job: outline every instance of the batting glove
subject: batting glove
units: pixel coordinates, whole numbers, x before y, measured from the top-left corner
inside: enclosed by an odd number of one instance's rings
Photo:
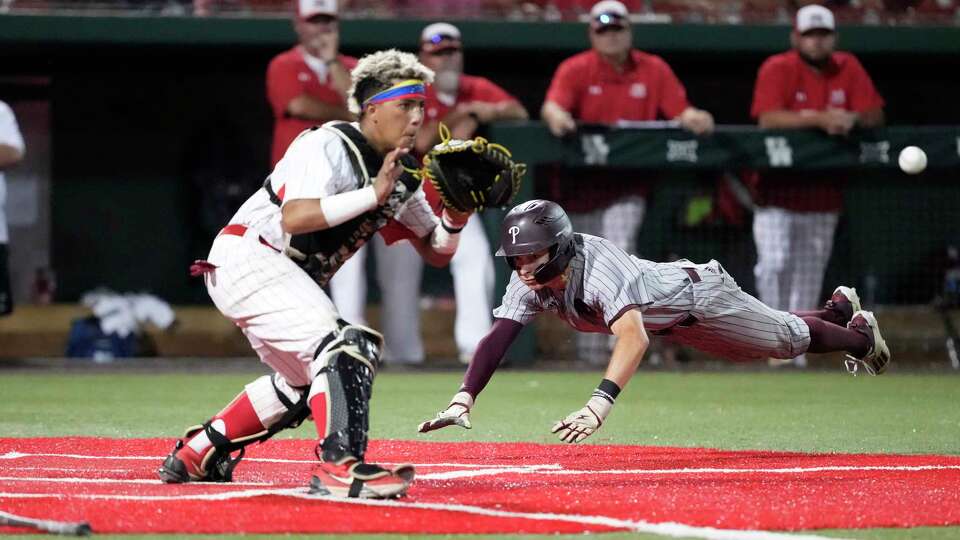
[[[436,418],[422,423],[418,426],[418,432],[424,433],[452,425],[456,425],[467,429],[471,429],[472,425],[469,418],[469,413],[474,403],[473,397],[468,392],[458,392],[453,398],[448,406],[445,410],[438,412]]]
[[[600,427],[612,408],[612,403],[603,397],[593,396],[584,407],[577,411],[572,413],[562,420],[557,422],[552,428],[552,432],[557,434],[560,440],[567,443],[576,443],[580,442],[593,433]]]

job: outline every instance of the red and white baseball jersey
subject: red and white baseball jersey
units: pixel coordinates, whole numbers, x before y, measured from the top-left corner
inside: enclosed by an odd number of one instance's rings
[[[623,72],[619,72],[596,51],[590,50],[578,54],[562,62],[555,73],[546,97],[571,113],[577,120],[594,123],[613,124],[621,120],[632,121],[644,121],[662,119],[673,119],[689,106],[685,89],[666,62],[661,57],[636,50],[631,50]]]
[[[244,203],[231,220],[230,224],[241,224],[256,230],[269,244],[278,248],[284,246],[285,236],[282,227],[282,206],[295,199],[318,199],[358,189],[356,176],[342,139],[323,128],[304,133],[293,141],[289,149],[270,175],[271,187],[281,201],[279,208],[273,203],[265,189],[258,190]],[[387,227],[395,227],[406,232],[405,238],[421,238],[430,234],[439,221],[426,201],[422,189],[418,191],[402,206],[388,223]],[[354,127],[359,128],[359,124],[353,123]]]
[[[623,70],[619,72],[595,50],[591,49],[566,59],[557,69],[545,98],[568,110],[578,121],[614,125],[620,121],[645,121],[673,119],[690,106],[685,89],[670,67],[661,57],[632,49]],[[597,169],[578,175],[577,190],[564,188],[559,177],[553,178],[548,194],[570,212],[586,212],[604,206],[628,194],[645,196],[648,187],[637,182],[635,171]]]
[[[759,70],[754,93],[751,115],[756,118],[767,112],[780,110],[797,112],[826,110],[832,108],[861,112],[883,108],[884,103],[867,72],[853,54],[845,52],[834,53],[828,66],[822,71],[813,70],[796,51],[792,50],[772,56],[765,61]],[[766,171],[760,175],[759,194],[762,203],[798,211],[838,211],[842,205],[842,195],[835,175],[825,178],[814,178],[811,174],[783,171]]]
[[[464,74],[460,75],[457,95],[452,98],[444,96],[438,96],[434,85],[427,86],[425,105],[426,122],[441,121],[457,104],[473,102],[491,103],[496,104],[517,101],[516,98],[488,79],[482,77]]]
[[[301,95],[307,95],[328,104],[346,106],[346,101],[332,85],[327,67],[323,61],[308,54],[300,45],[276,56],[269,64],[266,77],[267,96],[274,114],[274,133],[271,157],[271,164],[275,165],[283,156],[290,143],[304,130],[323,123],[327,120],[311,120],[291,117],[287,112],[288,105],[295,98]],[[356,67],[357,59],[340,54],[339,61],[349,71]]]

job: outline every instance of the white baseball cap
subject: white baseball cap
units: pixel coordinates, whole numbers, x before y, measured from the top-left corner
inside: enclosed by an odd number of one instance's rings
[[[822,29],[835,31],[835,19],[833,13],[827,8],[820,5],[813,4],[802,7],[797,13],[796,20],[796,29],[800,34],[813,30]]]
[[[602,0],[594,5],[590,12],[590,24],[593,29],[609,26],[613,26],[624,27],[628,25],[629,12],[622,2],[615,0]]]
[[[338,0],[295,0],[297,16],[302,20],[306,20],[316,16],[323,15],[334,17],[338,16]]]
[[[439,22],[428,25],[424,28],[420,36],[421,49],[427,52],[435,52],[447,49],[459,49],[462,47],[460,30],[452,24],[444,22]]]

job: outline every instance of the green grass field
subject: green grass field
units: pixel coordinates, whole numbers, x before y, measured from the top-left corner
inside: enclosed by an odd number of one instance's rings
[[[848,376],[840,372],[723,372],[687,373],[640,372],[624,392],[603,429],[587,441],[592,443],[830,452],[960,454],[960,378],[952,374],[898,374],[874,378]],[[184,427],[204,421],[237,393],[256,373],[200,374],[172,373],[77,373],[61,374],[0,372],[0,433],[7,437],[84,435],[115,437],[179,437]],[[506,372],[497,373],[478,401],[472,416],[474,430],[449,428],[426,435],[416,434],[416,425],[443,408],[460,383],[459,373],[384,373],[378,378],[372,403],[371,437],[444,441],[524,441],[550,443],[556,441],[549,431],[552,422],[581,407],[601,377],[599,372]],[[960,527],[942,528],[817,531],[822,534],[854,538],[906,539],[911,538],[940,539],[960,537]],[[287,437],[313,438],[312,423],[280,435]],[[636,535],[610,534],[603,538],[649,538]]]

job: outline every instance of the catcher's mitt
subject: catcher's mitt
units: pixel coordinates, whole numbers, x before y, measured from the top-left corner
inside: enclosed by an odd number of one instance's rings
[[[424,174],[438,191],[445,206],[462,212],[481,211],[485,208],[506,206],[519,190],[522,177],[526,171],[526,165],[514,162],[508,149],[499,144],[491,143],[481,137],[465,140],[451,139],[449,129],[441,123],[440,128],[441,143],[437,145],[423,158]]]

